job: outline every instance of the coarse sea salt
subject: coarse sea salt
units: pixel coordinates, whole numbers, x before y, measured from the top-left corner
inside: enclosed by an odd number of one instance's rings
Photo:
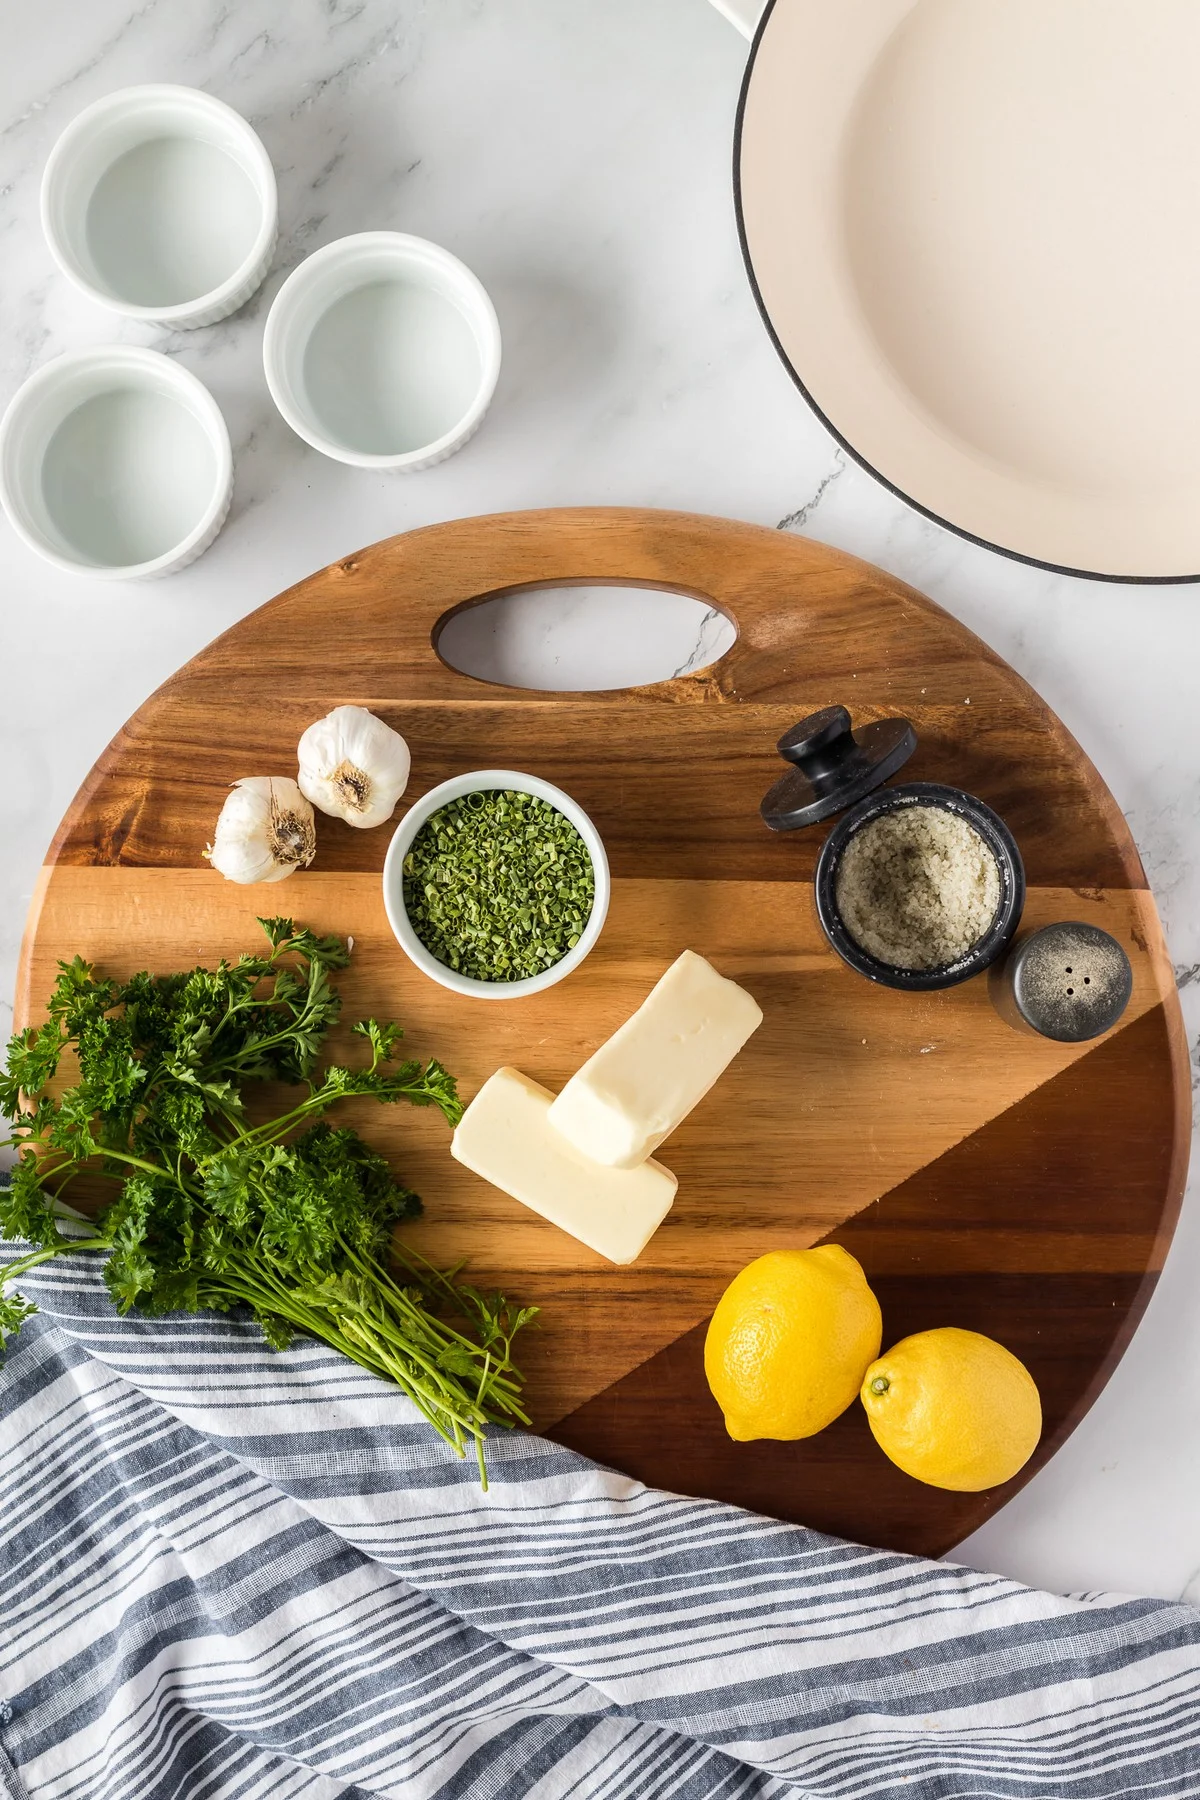
[[[855,942],[877,961],[898,969],[923,970],[944,967],[958,961],[983,937],[996,915],[1002,888],[996,858],[971,823],[943,806],[913,804],[882,813],[857,830],[842,854],[836,877],[836,902],[843,922]]]

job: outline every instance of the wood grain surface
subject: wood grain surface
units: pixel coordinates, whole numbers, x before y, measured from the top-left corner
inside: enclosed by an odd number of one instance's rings
[[[400,1017],[413,1053],[441,1056],[469,1095],[503,1061],[555,1088],[638,1003],[672,958],[690,945],[756,994],[767,1019],[731,1071],[660,1153],[681,1180],[675,1209],[634,1268],[617,1270],[451,1161],[441,1121],[421,1112],[346,1110],[427,1200],[411,1238],[429,1256],[470,1260],[471,1276],[545,1309],[523,1352],[535,1422],[561,1440],[650,1481],[728,1499],[882,1545],[940,1554],[990,1514],[1077,1422],[1122,1352],[1163,1262],[1185,1177],[1190,1093],[1178,1003],[1153,903],[1121,813],[1072,737],[1014,671],[935,605],[878,570],[804,539],[709,518],[625,510],[567,510],[467,520],[394,538],[320,572],[233,627],[154,695],[102,756],[56,836],[30,914],[17,1001],[18,1024],[40,1017],[58,957],[82,952],[115,972],[188,966],[253,945],[256,913],[279,911],[355,938],[346,1013]],[[365,704],[405,734],[414,755],[409,801],[452,774],[479,767],[515,767],[559,783],[588,810],[605,840],[614,878],[612,909],[598,947],[576,975],[541,996],[498,1004],[451,996],[408,965],[387,928],[378,882],[390,831],[360,832],[320,817],[317,865],[273,889],[231,887],[201,861],[229,781],[248,774],[293,773],[300,731],[333,704]],[[778,771],[774,740],[805,711],[842,701],[859,722],[904,711],[921,740],[904,778],[952,782],[987,800],[1015,831],[1030,879],[1026,924],[1089,918],[1121,938],[1135,966],[1134,999],[1118,1030],[1091,1046],[1063,1047],[1011,1030],[993,1011],[985,979],[929,996],[878,989],[847,969],[827,946],[812,909],[811,872],[826,828],[778,837],[762,828],[757,802]],[[1030,1364],[1046,1400],[1047,1436],[1025,1475],[989,1495],[951,1495],[910,1482],[877,1452],[859,1408],[805,1444],[732,1444],[702,1380],[703,1323],[731,1274],[766,1248],[809,1245],[831,1234],[858,1254],[883,1302],[886,1342],[930,1325],[967,1324],[1001,1338]],[[725,610],[738,629],[735,646],[710,670],[637,690],[571,695],[491,687],[451,670],[436,654],[437,633],[454,610],[513,588],[622,581],[692,593]]]

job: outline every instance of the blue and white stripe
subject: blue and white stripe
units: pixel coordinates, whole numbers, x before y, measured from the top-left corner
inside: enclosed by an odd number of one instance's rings
[[[649,1490],[530,1435],[497,1433],[490,1441],[488,1494],[395,1391],[317,1344],[270,1352],[253,1325],[223,1318],[116,1319],[90,1254],[36,1270],[21,1285],[42,1309],[11,1342],[0,1385],[0,1784],[10,1800],[359,1800],[775,1800],[968,1800],[1181,1800],[1200,1795],[1200,1614],[1185,1606],[1106,1595],[1051,1597],[975,1571],[857,1547],[726,1507]]]

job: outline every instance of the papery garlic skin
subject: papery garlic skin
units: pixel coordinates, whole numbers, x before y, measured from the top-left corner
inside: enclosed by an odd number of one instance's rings
[[[217,871],[236,884],[247,884],[279,882],[312,862],[316,848],[315,820],[312,806],[291,777],[250,777],[235,782],[218,818],[213,842],[203,853]]]
[[[372,828],[389,820],[408,782],[412,758],[402,736],[363,707],[343,704],[305,730],[298,747],[300,790],[317,808],[358,828]]]

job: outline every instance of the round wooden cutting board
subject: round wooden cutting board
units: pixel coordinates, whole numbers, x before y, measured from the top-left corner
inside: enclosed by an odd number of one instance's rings
[[[938,1555],[976,1527],[1071,1431],[1115,1365],[1150,1294],[1173,1228],[1186,1170],[1190,1094],[1180,1014],[1156,911],[1123,818],[1095,771],[1060,722],[1000,659],[935,605],[878,570],[806,539],[702,517],[628,510],[566,510],[469,519],[396,537],[321,571],[235,626],[151,697],[101,758],[56,837],[31,910],[17,1003],[18,1025],[40,1018],[58,959],[80,952],[116,974],[189,966],[256,945],[256,914],[278,912],[355,938],[345,1015],[400,1018],[412,1054],[440,1056],[469,1096],[503,1062],[555,1089],[635,1007],[681,949],[692,946],[759,999],[766,1021],[732,1068],[661,1153],[681,1182],[675,1207],[637,1265],[618,1270],[454,1163],[436,1115],[362,1106],[353,1119],[427,1202],[413,1239],[432,1257],[469,1260],[471,1278],[544,1308],[522,1347],[535,1425],[559,1440],[655,1484],[723,1499],[876,1544]],[[360,832],[321,817],[317,865],[276,888],[230,886],[201,859],[230,781],[249,774],[294,773],[300,732],[335,703],[368,706],[406,735],[414,755],[409,801],[461,770],[507,766],[558,782],[590,812],[606,843],[614,880],[611,912],[597,949],[577,974],[541,996],[498,1004],[457,998],[420,975],[400,953],[384,920],[379,877],[391,830]],[[780,771],[774,740],[802,714],[842,701],[860,722],[902,711],[921,740],[904,778],[955,783],[988,801],[1013,828],[1028,867],[1027,925],[1082,917],[1116,934],[1134,962],[1134,998],[1117,1031],[1089,1046],[1060,1046],[1012,1031],[994,1012],[984,979],[927,996],[875,988],[837,960],[816,925],[810,883],[825,827],[776,837],[760,824],[758,800]],[[831,1236],[859,1257],[883,1304],[886,1345],[915,1330],[952,1323],[994,1335],[1027,1362],[1043,1393],[1047,1432],[1019,1482],[983,1495],[949,1494],[911,1482],[881,1455],[857,1404],[824,1434],[801,1443],[732,1444],[702,1379],[704,1321],[731,1275],[767,1248],[806,1246]],[[435,652],[438,629],[452,611],[508,589],[569,582],[647,584],[707,598],[735,622],[736,645],[709,670],[636,690],[563,695],[494,687],[453,672]]]

